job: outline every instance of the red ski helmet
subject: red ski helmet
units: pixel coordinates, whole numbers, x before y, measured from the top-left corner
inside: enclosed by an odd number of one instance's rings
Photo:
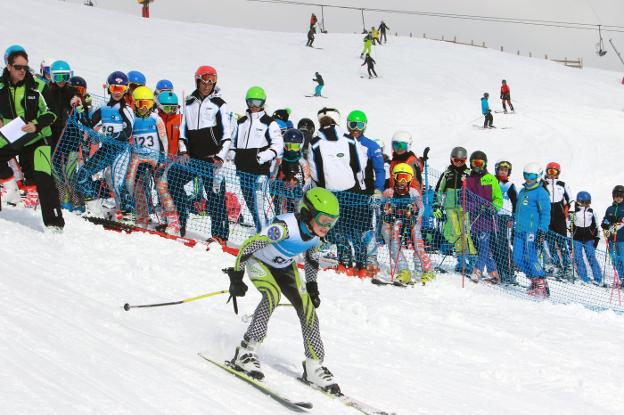
[[[211,80],[215,84],[217,80],[217,72],[215,68],[211,66],[201,65],[195,72],[195,78],[196,82],[200,80],[206,81]]]

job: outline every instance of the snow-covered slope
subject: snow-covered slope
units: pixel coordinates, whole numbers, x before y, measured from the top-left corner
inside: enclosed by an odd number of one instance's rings
[[[442,169],[454,144],[486,151],[492,160],[507,156],[516,165],[515,178],[525,162],[559,160],[574,191],[590,189],[600,209],[606,207],[613,184],[624,181],[621,171],[624,93],[614,88],[615,73],[593,70],[577,71],[549,63],[478,49],[403,38],[375,51],[381,80],[360,79],[359,36],[339,35],[318,36],[317,44],[324,50],[303,48],[300,35],[248,31],[136,18],[95,9],[56,3],[23,2],[0,2],[0,37],[8,44],[21,43],[30,51],[33,65],[44,57],[66,58],[96,91],[108,73],[116,69],[145,71],[151,85],[165,76],[189,93],[195,67],[203,63],[217,66],[226,100],[242,111],[244,91],[253,83],[266,87],[272,109],[290,105],[296,118],[314,115],[321,105],[333,105],[345,113],[356,107],[369,113],[369,135],[388,139],[395,129],[408,128],[416,135],[415,150],[432,146],[433,166]],[[3,254],[0,279],[0,412],[24,414],[286,414],[287,410],[236,379],[200,360],[195,354],[202,350],[219,359],[231,357],[247,326],[221,296],[170,307],[124,311],[121,305],[172,301],[226,288],[227,280],[220,271],[233,257],[144,235],[110,233],[68,214],[66,231],[61,235],[42,234],[39,212],[5,208],[0,214],[0,250]],[[442,276],[430,286],[402,290],[324,273],[320,275],[321,306],[318,311],[329,365],[346,392],[397,414],[617,414],[624,405],[624,363],[620,356],[624,333],[624,319],[610,312],[594,313],[581,307],[525,302],[480,286],[461,288],[457,276]],[[260,355],[269,379],[297,398],[313,401],[315,414],[356,413],[284,376],[299,373],[303,353],[298,321],[290,308],[277,309]],[[514,128],[484,132],[471,126],[479,121],[479,97],[487,89],[494,98],[501,78],[508,78],[519,114],[496,117],[496,124]],[[313,72],[320,71],[327,81],[327,100],[308,100]],[[253,289],[240,301],[241,315],[252,312],[260,296]]]

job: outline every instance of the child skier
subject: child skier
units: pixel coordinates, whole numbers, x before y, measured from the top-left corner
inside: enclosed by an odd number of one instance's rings
[[[509,104],[510,110],[515,113],[513,105],[511,102],[510,97],[510,89],[508,85],[504,79],[503,78],[500,92],[500,99],[502,100],[502,104],[504,111],[504,113],[508,113],[506,104]]]
[[[577,194],[574,210],[571,217],[574,260],[576,267],[578,273],[584,283],[589,283],[588,274],[583,256],[584,251],[592,271],[594,283],[598,285],[602,285],[602,274],[597,260],[595,254],[595,249],[600,239],[598,232],[597,218],[593,210],[590,206],[591,202],[591,196],[587,191],[582,191]]]
[[[498,210],[497,225],[494,235],[493,246],[496,247],[492,252],[502,283],[506,283],[515,284],[515,279],[513,267],[511,261],[511,235],[513,227],[513,213],[514,215],[517,196],[517,191],[514,184],[509,181],[512,170],[512,166],[511,162],[504,160],[500,160],[495,165],[495,171],[501,191],[503,199],[502,209]]]
[[[302,150],[304,141],[304,137],[302,132],[294,128],[290,128],[283,133],[284,147],[283,156],[280,163],[277,175],[277,180],[272,181],[272,192],[275,196],[274,201],[276,214],[291,213],[296,211],[296,201],[300,200],[302,196],[302,190],[307,178],[305,172],[305,162],[302,158]]]
[[[435,279],[431,261],[425,251],[421,233],[422,216],[424,212],[422,199],[419,192],[411,186],[413,178],[413,171],[409,164],[401,163],[396,165],[392,171],[394,181],[393,196],[383,208],[383,216],[382,235],[389,249],[390,274],[398,284],[412,284],[412,277],[402,248],[411,241],[414,251],[414,272],[423,285]]]
[[[603,228],[605,237],[608,241],[609,253],[611,255],[612,261],[619,277],[620,286],[624,280],[624,185],[618,185],[613,188],[612,192],[613,204],[607,208],[601,227]]]
[[[363,63],[361,66],[367,65],[367,68],[369,79],[373,79],[373,74],[376,79],[378,76],[374,68],[375,63],[377,62],[371,57],[370,53],[367,53]]]
[[[481,106],[482,114],[485,116],[483,128],[495,128],[493,125],[493,116],[491,110],[489,106],[488,97],[489,99],[489,93],[485,92],[482,97],[481,100]]]
[[[324,87],[324,81],[321,75],[317,72],[315,72],[315,79],[311,79],[318,84],[315,88],[314,96],[318,97],[321,96],[323,87]]]
[[[394,133],[392,137],[392,159],[390,162],[389,172],[398,164],[403,163],[410,165],[414,172],[411,186],[420,192],[422,191],[422,165],[418,157],[413,152],[411,148],[413,139],[411,133],[403,130],[399,130]],[[389,178],[389,185],[384,194],[387,197],[392,197],[394,185],[393,177],[390,173],[387,177]]]
[[[324,349],[319,330],[319,321],[315,310],[321,303],[316,279],[319,267],[317,247],[336,222],[340,214],[338,200],[331,192],[323,188],[317,187],[306,192],[299,204],[299,212],[277,216],[270,225],[266,226],[257,234],[249,238],[242,244],[234,266],[225,270],[230,278],[230,295],[234,297],[244,297],[248,286],[242,281],[246,267],[250,279],[262,294],[262,298],[255,312],[251,323],[235,353],[231,363],[232,367],[260,380],[264,377],[255,351],[266,336],[268,322],[283,293],[295,308],[299,318],[303,336],[306,359],[303,363],[303,380],[319,387],[333,394],[340,394],[340,389],[330,371],[323,365]],[[299,254],[303,254],[305,263],[305,286],[301,280],[295,259]]]

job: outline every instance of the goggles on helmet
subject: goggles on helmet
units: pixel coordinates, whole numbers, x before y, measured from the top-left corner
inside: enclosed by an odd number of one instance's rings
[[[334,217],[329,215],[325,213],[318,213],[314,218],[314,220],[319,227],[324,228],[330,229],[333,228],[336,223],[338,219],[338,217]]]
[[[471,165],[472,167],[483,168],[486,164],[487,163],[483,160],[479,159],[474,159],[472,160],[471,161]]]
[[[523,176],[525,180],[530,180],[534,181],[538,179],[539,177],[540,176],[536,173],[529,173],[525,172],[524,171]]]
[[[164,113],[168,114],[176,112],[178,108],[178,105],[160,105],[160,108]]]
[[[511,164],[507,162],[502,162],[498,164],[497,169],[504,168],[511,169]]]
[[[204,84],[212,85],[217,83],[217,79],[216,75],[207,73],[203,73],[205,74],[198,75],[194,78],[199,81],[200,81]]]
[[[135,107],[138,109],[148,110],[152,108],[154,104],[154,100],[144,99],[139,99],[141,100],[136,100],[134,103]]]
[[[409,183],[411,182],[413,177],[409,173],[399,172],[401,173],[396,173],[394,176],[395,181],[398,183]]]
[[[285,150],[290,151],[300,151],[302,147],[302,144],[300,143],[285,143],[284,146]]]
[[[358,130],[363,131],[366,127],[366,122],[360,121],[349,121],[347,124],[349,130]]]
[[[265,101],[266,100],[258,99],[248,99],[247,98],[246,103],[249,108],[263,108]]]
[[[548,168],[546,171],[547,174],[550,175],[554,176],[559,174],[559,170],[554,168]]]
[[[71,74],[68,72],[61,72],[57,73],[53,73],[52,76],[52,80],[56,83],[62,82],[66,82],[71,78]]]
[[[393,141],[392,144],[393,149],[396,151],[407,151],[408,147],[408,143],[404,142]]]
[[[82,86],[74,86],[74,88],[78,95],[83,96],[86,94],[86,88]]]
[[[116,84],[112,84],[108,86],[110,93],[124,93],[128,90],[128,86],[124,85]]]
[[[451,159],[452,163],[457,164],[461,163],[465,163],[466,159],[467,158],[455,158],[455,157]]]
[[[42,74],[45,78],[46,77],[51,75],[50,69],[51,70],[50,66],[46,66],[42,68]]]

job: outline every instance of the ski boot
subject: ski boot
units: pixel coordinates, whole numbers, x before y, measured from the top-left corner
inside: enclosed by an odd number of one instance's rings
[[[531,280],[531,285],[527,293],[528,295],[541,298],[548,298],[550,294],[548,284],[545,278],[535,278]]]
[[[436,276],[435,272],[432,270],[428,271],[426,271],[422,273],[421,280],[422,285],[425,285],[430,282],[434,280],[435,280]]]
[[[395,283],[397,283],[400,285],[408,285],[412,284],[412,278],[409,269],[404,269],[398,271],[395,276]]]
[[[338,385],[335,381],[332,373],[324,366],[320,360],[307,358],[302,364],[304,371],[302,377],[303,382],[317,387],[326,392],[339,396],[341,395],[340,387]]]
[[[23,205],[19,189],[16,181],[14,177],[12,177],[2,182],[1,181],[3,193],[2,199],[5,204],[13,206],[23,206]]]
[[[490,284],[499,285],[501,282],[501,278],[498,272],[497,271],[493,271],[488,273],[488,278],[484,281]]]
[[[469,276],[471,281],[476,284],[477,282],[478,284],[481,279],[482,275],[482,270],[481,272],[478,268],[474,268],[472,272]]]
[[[261,380],[265,377],[261,370],[260,363],[255,352],[256,344],[250,341],[242,340],[241,345],[236,348],[235,356],[230,363],[233,368],[246,374],[254,379]]]

